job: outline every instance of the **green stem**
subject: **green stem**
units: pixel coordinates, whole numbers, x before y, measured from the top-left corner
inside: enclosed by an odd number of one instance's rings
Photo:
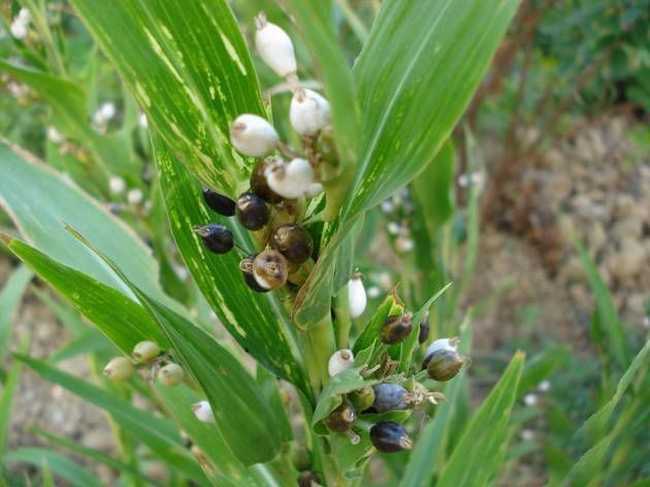
[[[40,1],[38,6],[34,0],[23,0],[23,2],[32,14],[34,24],[45,47],[50,65],[58,75],[65,77],[66,72],[63,61],[58,50],[51,31],[47,22],[45,2]]]
[[[350,332],[352,325],[352,319],[349,310],[349,301],[347,287],[343,287],[339,293],[335,298],[335,313],[336,321],[335,321],[337,345],[339,349],[349,348],[349,342]]]
[[[329,358],[335,350],[335,341],[333,328],[330,316],[328,315],[318,323],[309,328],[305,334],[305,352],[304,357],[311,384],[315,394],[317,396],[320,389],[328,380],[328,372],[327,367]]]

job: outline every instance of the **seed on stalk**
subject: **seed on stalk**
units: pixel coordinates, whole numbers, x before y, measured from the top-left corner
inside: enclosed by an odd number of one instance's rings
[[[309,233],[301,226],[294,224],[286,224],[277,227],[273,232],[270,242],[271,247],[277,250],[285,256],[289,262],[296,264],[301,264],[308,260],[312,253],[313,249],[313,240]]]
[[[382,342],[386,344],[395,344],[404,340],[412,332],[412,315],[408,313],[401,316],[395,316],[387,318],[382,328],[381,337]]]
[[[395,410],[404,410],[409,408],[410,402],[410,394],[403,386],[393,383],[383,383],[373,386],[375,398],[372,407],[379,413]]]
[[[240,263],[240,269],[242,272],[245,282],[253,291],[262,293],[267,292],[271,290],[270,288],[262,287],[257,281],[254,276],[253,270],[254,266],[254,257],[245,257]]]
[[[257,31],[255,37],[256,48],[263,61],[279,76],[285,77],[296,73],[297,67],[293,44],[290,38],[284,30],[278,26],[268,21],[264,13],[260,13],[255,19]]]
[[[184,372],[181,366],[175,363],[169,363],[161,368],[158,373],[158,377],[161,383],[167,386],[173,386],[178,384],[182,382],[184,377]]]
[[[460,355],[457,349],[457,340],[445,338],[436,340],[429,346],[426,352],[422,368],[426,368],[429,377],[440,382],[444,382],[449,380],[456,376],[460,371],[465,363],[465,359]]]
[[[288,263],[286,259],[282,254],[275,250],[267,249],[257,255],[254,260],[252,272],[255,279],[259,286],[266,289],[275,289],[280,287],[287,282],[288,274]]]
[[[364,285],[360,274],[355,274],[349,281],[347,286],[349,310],[351,318],[357,318],[362,315],[367,305],[367,297]]]
[[[383,421],[372,426],[370,430],[370,438],[373,445],[381,452],[390,453],[412,448],[412,441],[409,437],[404,427],[398,423],[390,421]]]
[[[195,227],[194,232],[200,236],[205,246],[211,251],[218,254],[223,254],[233,249],[234,243],[232,232],[226,227],[220,224],[209,224],[207,225]]]
[[[161,351],[157,343],[150,341],[141,341],[135,345],[132,354],[134,361],[139,364],[148,363],[159,355]]]
[[[347,349],[341,349],[332,354],[328,362],[328,372],[330,377],[333,377],[338,374],[348,369],[353,366],[354,362],[354,356],[351,350]]]
[[[123,381],[128,379],[133,373],[134,369],[131,361],[124,357],[115,357],[109,361],[103,370],[104,375],[112,381]]]
[[[276,204],[281,202],[283,198],[272,190],[268,185],[265,172],[269,164],[278,159],[273,158],[269,158],[258,161],[251,174],[250,181],[251,191],[269,203]]]
[[[230,140],[236,150],[245,155],[255,157],[262,157],[267,155],[274,150],[279,140],[278,135],[274,128],[268,121],[261,117],[253,114],[244,114],[237,117],[230,127]]]
[[[270,211],[266,203],[262,198],[251,192],[248,192],[241,195],[236,202],[236,212],[238,219],[243,226],[250,230],[259,230],[267,224],[270,218]]]
[[[196,403],[192,405],[192,410],[195,415],[199,421],[204,422],[214,422],[214,418],[213,411],[210,404],[207,400],[203,400]]]
[[[330,415],[326,418],[325,423],[330,430],[343,433],[349,431],[356,419],[357,415],[353,407],[348,402],[343,402],[340,406],[330,413]]]
[[[326,99],[316,92],[308,89],[300,88],[295,91],[290,106],[290,121],[294,129],[300,134],[304,136],[314,136],[330,123],[330,104]]]
[[[267,165],[264,172],[268,186],[277,194],[287,199],[294,199],[307,196],[312,196],[316,190],[320,189],[316,180],[314,171],[307,159],[296,158],[287,163],[279,159],[273,160]]]
[[[203,188],[203,198],[208,207],[217,213],[229,217],[233,216],[235,213],[236,202],[228,197],[214,191],[209,188]]]

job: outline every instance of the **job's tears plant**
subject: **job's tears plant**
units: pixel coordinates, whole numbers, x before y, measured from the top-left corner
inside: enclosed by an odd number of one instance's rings
[[[354,64],[339,46],[331,2],[286,1],[286,16],[275,8],[251,21],[257,61],[269,68],[265,77],[288,92],[284,110],[271,110],[276,101],[262,96],[253,60],[227,2],[222,0],[97,2],[93,0],[70,1],[118,72],[146,115],[159,179],[159,189],[177,249],[206,301],[240,349],[214,338],[202,315],[195,319],[189,309],[160,288],[156,264],[138,240],[111,216],[103,213],[77,188],[63,186],[62,179],[3,147],[12,163],[11,183],[2,187],[8,209],[30,244],[7,237],[7,246],[101,330],[123,354],[109,359],[104,370],[113,388],[127,398],[134,391],[144,395],[192,441],[187,448],[171,421],[135,409],[126,401],[113,401],[47,364],[21,357],[36,372],[107,408],[120,426],[136,436],[182,479],[212,485],[356,485],[365,477],[369,460],[385,454],[415,449],[401,471],[430,480],[435,472],[423,459],[436,452],[417,450],[430,439],[428,420],[439,436],[446,413],[437,410],[444,396],[455,397],[454,387],[466,361],[455,339],[442,336],[426,317],[441,292],[406,307],[396,288],[371,309],[354,251],[367,212],[432,165],[478,85],[516,9],[516,1],[385,1]],[[522,364],[517,356],[493,396],[500,405],[485,412],[508,418]],[[31,190],[51,200],[50,211],[30,216],[19,198],[21,174],[31,175]],[[505,438],[475,438],[471,447],[497,458]],[[458,485],[460,455],[436,476],[442,485]],[[494,473],[478,464],[469,475],[487,479]],[[296,52],[310,52],[312,69],[297,62]],[[246,354],[257,361],[254,377]],[[41,228],[54,229],[44,241]],[[57,198],[75,205],[57,205]],[[84,208],[77,214],[64,208]]]

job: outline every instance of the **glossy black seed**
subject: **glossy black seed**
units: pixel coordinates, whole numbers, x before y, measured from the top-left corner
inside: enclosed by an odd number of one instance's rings
[[[203,198],[208,207],[214,211],[224,216],[230,217],[235,215],[236,207],[235,201],[226,196],[216,192],[208,188],[203,188]]]
[[[396,410],[404,410],[409,408],[408,400],[409,396],[408,392],[402,385],[391,383],[384,383],[373,386],[374,394],[374,400],[372,407],[379,413]]]
[[[405,428],[401,424],[390,421],[383,421],[372,426],[370,430],[370,438],[372,443],[378,451],[390,453],[412,448],[412,442],[407,433]]]
[[[211,251],[218,254],[223,254],[231,250],[234,244],[232,232],[226,227],[219,224],[210,224],[194,228],[194,230],[202,239],[205,246]]]
[[[246,228],[250,230],[258,230],[265,226],[268,222],[270,217],[270,212],[266,203],[262,198],[251,192],[248,192],[241,195],[238,199],[236,205],[236,214],[241,224]]]
[[[382,342],[386,344],[393,344],[398,343],[405,339],[412,331],[412,317],[409,313],[401,316],[396,316],[387,318],[382,329],[381,336]]]
[[[256,292],[264,293],[270,291],[270,288],[263,287],[259,284],[255,278],[253,273],[254,257],[247,257],[241,261],[240,266],[245,283],[247,284],[249,288]]]
[[[251,174],[250,181],[251,190],[257,195],[270,203],[275,204],[279,203],[284,199],[269,187],[264,173],[269,163],[269,159],[264,160],[259,160]]]
[[[277,227],[273,232],[270,243],[273,248],[277,250],[285,256],[289,262],[296,264],[301,264],[308,260],[312,254],[313,248],[313,240],[309,233],[301,226],[294,224],[287,224]]]
[[[456,350],[440,349],[430,354],[424,359],[427,364],[427,372],[430,378],[440,382],[445,382],[450,380],[458,374],[464,365],[464,360]]]
[[[349,430],[356,420],[356,412],[352,406],[348,402],[343,402],[339,407],[332,411],[325,421],[326,424],[329,429],[336,432],[345,432]]]

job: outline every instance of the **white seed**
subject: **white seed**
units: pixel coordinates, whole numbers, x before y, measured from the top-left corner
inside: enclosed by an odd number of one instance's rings
[[[211,406],[209,402],[204,400],[194,404],[192,407],[193,412],[199,421],[209,423],[214,422],[214,417],[213,412]]]
[[[178,384],[182,382],[184,377],[184,372],[181,366],[175,363],[169,363],[160,369],[158,373],[158,378],[161,383],[167,386],[173,386]]]
[[[138,118],[138,125],[142,128],[147,128],[148,126],[148,119],[146,114],[145,113],[141,113]]]
[[[265,170],[265,177],[270,188],[276,193],[286,199],[294,199],[312,194],[314,189],[320,189],[316,184],[314,171],[310,164],[306,159],[296,158],[288,163],[278,159],[269,164]]]
[[[538,401],[537,395],[533,394],[534,393],[529,393],[524,396],[524,402],[527,406],[532,407],[536,405]]]
[[[100,113],[102,118],[106,121],[111,120],[115,116],[116,112],[116,108],[113,102],[105,102],[99,107],[98,113]]]
[[[381,205],[381,208],[382,212],[387,213],[392,213],[395,209],[393,204],[392,201],[387,199],[388,200],[383,201]]]
[[[257,30],[255,38],[255,42],[258,53],[264,62],[279,76],[284,77],[295,73],[297,69],[297,64],[292,41],[285,31],[277,25],[267,21],[266,17],[262,12],[255,18]]]
[[[132,364],[130,360],[124,357],[115,357],[108,362],[103,371],[104,375],[108,377],[111,381],[122,381],[128,379],[132,374],[134,369]]]
[[[354,356],[351,350],[347,349],[342,349],[335,352],[330,358],[328,364],[328,371],[330,378],[348,369],[353,366],[354,360]]]
[[[401,253],[406,253],[412,251],[414,247],[414,241],[410,238],[401,236],[396,239],[395,243],[397,251]]]
[[[266,156],[273,151],[278,142],[279,138],[276,131],[270,123],[262,117],[252,114],[242,114],[236,118],[231,126],[230,133],[231,142],[237,151],[247,156],[260,157]]]
[[[14,38],[19,39],[23,39],[27,36],[28,32],[28,24],[22,21],[17,17],[12,21],[10,28],[11,33]]]
[[[387,227],[386,225],[387,230],[390,235],[397,235],[400,233],[401,227],[399,223],[392,221],[387,223]]]
[[[324,186],[320,183],[312,183],[308,188],[306,192],[305,193],[305,197],[310,198],[312,198],[320,194],[324,191]]]
[[[126,183],[121,177],[117,176],[112,176],[109,180],[109,189],[111,193],[116,195],[122,193],[126,188]]]
[[[144,196],[143,192],[140,189],[136,188],[131,190],[127,193],[127,200],[129,204],[136,205],[140,204],[143,200]]]
[[[352,318],[356,318],[362,315],[367,305],[367,295],[361,277],[356,276],[349,280],[347,287],[349,306],[350,314]]]
[[[17,14],[16,19],[26,24],[28,24],[31,20],[31,15],[30,11],[26,7],[22,7],[19,11],[18,16]]]
[[[294,129],[300,134],[304,136],[311,136],[316,134],[330,123],[330,104],[326,99],[316,92],[308,89],[300,88],[295,92],[290,105],[290,121]]]
[[[155,342],[149,341],[141,341],[135,345],[132,355],[136,363],[146,363],[150,361],[159,355],[161,351],[159,346]]]
[[[370,299],[374,299],[380,296],[381,292],[380,288],[376,286],[373,286],[367,289],[367,295]]]
[[[533,430],[529,429],[523,429],[521,432],[521,436],[522,440],[527,441],[532,441],[535,437],[535,433]]]
[[[432,342],[427,349],[425,355],[427,357],[436,352],[440,350],[453,351],[457,351],[458,339],[456,338],[441,338]]]
[[[61,144],[65,139],[63,135],[54,127],[50,125],[47,129],[47,139],[54,144]]]
[[[540,392],[546,392],[550,390],[551,386],[551,384],[549,380],[544,380],[539,384],[538,388]]]

